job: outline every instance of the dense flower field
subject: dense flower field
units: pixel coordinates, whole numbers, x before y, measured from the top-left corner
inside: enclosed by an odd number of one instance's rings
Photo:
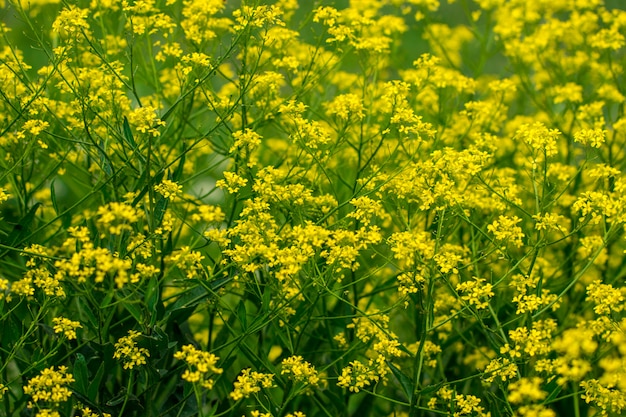
[[[0,0],[0,416],[221,416],[238,417],[399,416],[619,416],[626,412],[626,150],[625,7],[621,1],[583,0],[357,0],[349,1],[111,0]]]

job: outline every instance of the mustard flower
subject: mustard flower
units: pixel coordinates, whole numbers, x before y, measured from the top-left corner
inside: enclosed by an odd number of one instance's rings
[[[167,199],[172,199],[180,194],[182,190],[182,186],[173,181],[167,179],[163,179],[161,183],[154,186],[154,190],[160,194]]]
[[[523,246],[522,239],[525,237],[521,227],[516,225],[521,222],[521,219],[516,216],[509,217],[501,215],[499,218],[487,226],[487,230],[493,234],[496,240],[504,242],[509,242],[518,248]]]
[[[139,219],[139,212],[137,209],[126,203],[113,202],[98,208],[97,213],[98,218],[96,220],[99,225],[107,228],[108,233],[115,235],[119,235],[126,231],[131,231],[132,229],[131,224],[136,223]]]
[[[165,126],[165,122],[157,117],[155,108],[151,106],[146,106],[135,109],[128,114],[128,120],[130,124],[136,128],[136,130],[142,133],[147,133],[154,137],[160,136],[160,132],[156,129],[161,126]]]
[[[214,382],[211,376],[220,374],[224,371],[216,366],[219,358],[213,354],[196,349],[193,345],[184,345],[179,352],[174,353],[174,358],[183,361],[187,364],[187,368],[181,378],[192,383],[197,383],[201,386],[207,389],[212,389]]]
[[[229,395],[232,399],[236,401],[243,398],[247,398],[251,395],[260,392],[262,388],[270,388],[274,386],[273,382],[274,374],[269,374],[253,371],[249,368],[243,370],[237,378],[237,380],[234,384],[234,389]]]
[[[0,187],[0,204],[8,200],[10,195],[4,188]]]
[[[344,388],[348,388],[350,392],[358,392],[364,388],[378,381],[380,377],[376,371],[365,365],[358,360],[350,362],[350,364],[342,369],[342,373],[338,378],[337,386]]]
[[[599,148],[605,142],[606,138],[607,131],[603,129],[597,128],[592,129],[582,129],[574,133],[574,141],[582,144],[583,145],[588,145],[592,147]]]
[[[596,379],[591,379],[580,382],[580,386],[585,392],[581,397],[587,404],[592,403],[602,410],[601,413],[602,416],[608,416],[608,410],[618,415],[626,408],[626,394],[613,383],[603,383]]]
[[[589,284],[586,289],[587,295],[587,299],[595,304],[594,311],[597,314],[609,314],[612,312],[619,312],[623,310],[625,306],[624,303],[625,298],[624,297],[625,292],[624,288],[615,288],[609,284],[603,284],[601,281],[597,280]]]
[[[115,343],[115,349],[114,358],[122,360],[124,365],[124,369],[133,369],[134,367],[146,364],[146,358],[150,356],[149,351],[145,348],[137,347],[136,339],[140,337],[141,333],[137,331],[131,330],[128,331],[128,335],[121,338]]]
[[[315,386],[320,383],[320,377],[316,369],[308,362],[303,360],[303,356],[292,356],[284,359],[283,358],[282,365],[281,375],[286,375],[291,379],[297,382],[303,382]]]
[[[514,404],[518,404],[527,401],[542,401],[547,395],[547,393],[541,389],[542,379],[538,377],[528,378],[523,377],[516,381],[511,383],[508,388],[509,392],[507,396],[508,401]]]
[[[82,9],[72,5],[62,10],[58,15],[52,25],[53,32],[65,32],[71,34],[75,34],[81,31],[89,29],[89,24],[86,22],[89,15],[89,9]]]
[[[67,372],[67,367],[61,365],[56,371],[54,367],[47,368],[41,371],[38,376],[29,379],[28,383],[24,388],[24,393],[31,396],[33,401],[56,404],[66,401],[72,396],[72,391],[66,386],[74,382],[73,375]]]
[[[486,282],[486,280],[482,278],[474,277],[474,280],[461,283],[456,286],[457,292],[462,293],[461,299],[476,307],[476,309],[483,309],[488,307],[490,298],[494,296],[493,288],[492,284]]]
[[[233,194],[238,192],[241,187],[245,186],[249,181],[245,178],[244,178],[233,172],[227,171],[223,173],[224,179],[216,180],[216,187],[221,188],[225,188],[229,193]]]
[[[69,319],[62,317],[57,317],[52,319],[55,325],[53,329],[55,333],[61,333],[69,340],[76,339],[76,329],[82,327],[78,321],[73,321]]]

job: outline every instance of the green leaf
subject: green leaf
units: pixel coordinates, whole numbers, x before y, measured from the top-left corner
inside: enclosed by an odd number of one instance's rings
[[[55,180],[54,179],[51,181],[50,188],[50,192],[51,202],[56,215],[59,215],[59,210],[57,202],[55,186],[54,185]]]
[[[7,241],[9,242],[9,246],[19,246],[30,232],[30,229],[38,209],[42,204],[38,202],[30,208],[28,212],[22,217],[14,227],[12,232],[8,235]]]
[[[100,384],[104,376],[105,372],[105,363],[101,362],[96,374],[92,380],[89,384],[86,393],[88,398],[92,401],[96,402],[100,387]]]
[[[181,178],[183,174],[184,162],[185,164],[186,157],[184,153],[183,153],[181,157],[178,165],[172,177],[172,181],[178,182]]]
[[[431,393],[439,390],[444,384],[444,382],[440,382],[434,385],[430,385],[419,391],[419,394],[422,395],[427,395]]]
[[[239,319],[242,324],[242,328],[245,333],[247,329],[247,314],[244,300],[240,300],[237,310],[237,315]]]
[[[78,353],[77,352],[76,359],[74,362],[73,369],[73,374],[75,381],[76,390],[78,390],[82,394],[87,394],[88,390],[88,373],[87,364],[85,358],[82,354]]]
[[[123,136],[126,141],[126,142],[130,144],[133,150],[137,150],[137,146],[133,136],[132,131],[130,125],[126,116],[124,116],[123,123]]]
[[[407,397],[408,402],[412,402],[413,394],[413,383],[411,379],[406,375],[390,361],[386,361],[387,364],[396,378],[397,378],[400,383],[403,390]]]
[[[157,276],[152,276],[149,281],[144,297],[144,299],[150,319],[149,324],[150,328],[154,327],[159,317],[158,310],[159,297],[160,293],[158,278]]]
[[[138,323],[143,323],[142,316],[142,314],[139,308],[135,304],[127,302],[123,302],[122,304],[125,309],[130,313],[137,322]]]
[[[161,226],[162,221],[164,217],[169,201],[169,199],[162,197],[158,199],[154,209],[154,222],[155,228]]]

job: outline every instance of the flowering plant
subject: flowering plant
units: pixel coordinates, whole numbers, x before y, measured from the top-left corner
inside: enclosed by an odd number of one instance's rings
[[[0,0],[0,348],[0,415],[53,416],[499,416],[619,416],[626,411],[626,286],[624,282],[626,209],[625,8],[618,0],[375,0],[342,2],[193,0]]]

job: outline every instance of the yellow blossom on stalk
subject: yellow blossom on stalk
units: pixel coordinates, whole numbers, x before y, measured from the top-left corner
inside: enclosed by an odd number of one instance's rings
[[[146,365],[146,358],[150,356],[149,351],[145,348],[141,348],[137,347],[136,339],[140,337],[141,333],[130,329],[127,336],[121,337],[115,344],[115,349],[114,358],[122,360],[124,369],[132,369],[137,366]]]
[[[243,398],[247,398],[251,395],[260,392],[262,388],[270,388],[274,386],[273,381],[274,375],[253,371],[249,368],[242,370],[241,374],[237,378],[237,380],[234,384],[234,389],[229,395],[233,400],[237,401]]]
[[[354,206],[356,210],[347,214],[347,217],[351,217],[355,219],[365,226],[369,226],[375,216],[380,217],[384,216],[385,212],[380,201],[374,200],[366,196],[363,196],[350,200],[350,204]]]
[[[219,206],[207,205],[202,205],[197,207],[197,213],[192,214],[192,221],[201,221],[209,223],[214,222],[220,222],[224,220],[225,214]]]
[[[467,395],[456,393],[457,392],[448,386],[444,386],[437,391],[437,396],[430,399],[428,403],[429,407],[435,409],[437,402],[438,402],[437,397],[443,401],[445,403],[449,404],[450,409],[455,409],[454,413],[449,413],[452,417],[469,416],[486,417],[490,416],[490,413],[484,411],[484,407],[480,405],[481,403],[481,399],[473,395]]]
[[[592,147],[599,148],[604,143],[606,139],[606,135],[607,131],[599,128],[595,128],[593,129],[584,129],[577,131],[574,135],[574,141],[580,143],[584,145],[588,145]]]
[[[531,357],[547,354],[551,351],[551,346],[550,342],[557,326],[556,320],[550,319],[545,320],[539,320],[533,323],[530,330],[524,326],[508,331],[510,341],[513,343],[513,346],[507,343],[499,349],[501,354],[506,354],[513,359],[522,357],[522,355],[527,355]]]
[[[17,281],[12,282],[11,287],[11,293],[19,296],[28,297],[33,296],[35,289],[33,285],[33,279],[30,277],[25,277]]]
[[[468,281],[458,284],[456,287],[457,292],[462,293],[461,299],[467,301],[470,305],[474,305],[478,309],[483,309],[488,307],[490,298],[494,296],[494,292],[492,290],[493,286],[489,283],[483,278],[474,277],[474,281]]]
[[[220,18],[215,16],[224,9],[226,2],[222,0],[184,0],[182,14],[184,18],[181,25],[185,33],[185,37],[196,44],[202,44],[202,42],[214,39],[218,36],[217,30],[222,29],[227,29],[232,23],[230,19],[224,18]]]
[[[565,234],[567,233],[567,229],[566,225],[569,225],[569,220],[564,216],[554,213],[546,213],[542,214],[536,214],[531,217],[536,221],[535,226],[535,230],[555,230]]]
[[[0,278],[0,300],[6,299],[5,298],[7,293],[9,289],[9,282],[8,280],[4,278]]]
[[[320,377],[316,369],[308,362],[303,360],[303,356],[292,356],[284,359],[283,358],[282,365],[281,375],[287,374],[289,378],[297,382],[303,382],[315,386],[320,383]]]
[[[590,39],[590,45],[595,48],[604,50],[607,49],[617,50],[623,47],[626,43],[625,38],[623,34],[619,32],[619,29],[615,27],[610,29],[603,29],[594,34]]]
[[[191,279],[199,277],[202,270],[202,261],[204,257],[200,252],[192,250],[189,246],[183,246],[177,251],[166,258],[166,262],[173,264],[186,274],[187,278]]]
[[[512,404],[519,404],[528,401],[542,401],[547,395],[547,393],[541,389],[542,380],[538,377],[528,378],[523,377],[517,381],[511,383],[508,388],[509,392],[507,398]]]
[[[358,392],[362,389],[378,381],[380,378],[376,371],[363,364],[358,360],[350,362],[349,366],[344,367],[341,374],[338,379],[337,386],[344,388],[348,388],[350,392]]]
[[[623,310],[625,306],[624,303],[626,290],[623,288],[615,288],[609,284],[605,284],[598,280],[595,280],[586,287],[587,299],[595,304],[594,311],[597,314],[609,314],[612,312],[619,312]]]
[[[528,312],[533,313],[537,311],[542,307],[550,305],[553,311],[557,309],[560,305],[557,294],[550,293],[550,291],[545,288],[541,290],[541,296],[533,293],[525,294],[516,294],[512,300],[517,306],[516,314],[524,314]]]
[[[273,25],[284,26],[285,24],[281,19],[283,12],[280,8],[275,5],[262,5],[257,7],[243,6],[239,9],[235,10],[232,14],[237,24],[232,27],[236,31],[240,31],[248,27],[253,27],[260,28],[267,25]]]
[[[139,211],[129,204],[116,202],[112,202],[98,208],[97,213],[98,217],[96,222],[101,226],[107,228],[107,232],[113,235],[119,235],[126,231],[131,231],[132,229],[131,223],[136,223],[139,219]]]
[[[254,149],[260,145],[262,137],[259,134],[248,128],[244,129],[246,130],[240,131],[242,130],[237,131],[232,134],[234,141],[229,151],[230,153],[234,153],[237,149],[244,149],[250,151]]]
[[[581,397],[587,404],[592,403],[601,410],[601,416],[608,416],[610,412],[616,415],[621,415],[622,410],[626,409],[626,393],[614,382],[602,382],[597,379],[591,379],[580,382],[580,386],[585,392]]]
[[[165,198],[172,199],[177,196],[181,193],[183,187],[175,182],[168,179],[164,179],[161,183],[154,186],[154,190],[160,194]]]
[[[4,188],[0,187],[0,204],[8,200],[10,194],[6,192],[6,191]]]
[[[536,122],[532,124],[524,124],[517,130],[516,135],[519,139],[523,140],[530,148],[532,152],[544,152],[547,157],[553,156],[557,154],[557,139],[562,133],[557,129],[548,129],[542,122]]]
[[[89,24],[86,22],[90,12],[89,9],[82,9],[72,5],[67,8],[63,9],[58,15],[52,25],[53,32],[66,32],[70,34],[75,34],[89,29]]]
[[[181,378],[192,383],[199,383],[199,385],[207,389],[212,389],[214,382],[211,376],[220,374],[224,371],[216,366],[219,358],[213,354],[196,349],[193,345],[184,345],[180,350],[174,354],[174,358],[183,361],[187,364],[187,368]]]
[[[0,399],[2,399],[4,395],[8,390],[8,386],[7,388],[4,384],[0,383]]]
[[[68,400],[72,394],[71,390],[66,386],[74,382],[73,375],[67,372],[67,367],[61,365],[56,371],[54,367],[47,368],[41,371],[38,376],[29,379],[28,383],[24,388],[24,393],[31,396],[33,401],[57,404]]]
[[[76,329],[82,327],[78,321],[73,321],[69,319],[62,317],[57,317],[52,320],[55,325],[53,329],[55,333],[63,333],[65,337],[69,340],[76,339]]]
[[[17,134],[17,139],[22,139],[26,137],[27,131],[32,137],[36,137],[40,135],[42,131],[46,129],[51,125],[46,121],[36,119],[32,119],[25,122],[21,130]],[[48,145],[44,142],[38,138],[38,143],[42,149],[48,149]]]
[[[233,172],[226,171],[223,173],[224,179],[216,180],[216,187],[221,188],[226,188],[229,193],[233,194],[239,191],[240,188],[245,186],[249,181],[245,178],[244,178]]]
[[[578,102],[582,102],[583,98],[582,96],[583,88],[579,85],[571,82],[561,86],[556,86],[553,88],[554,102],[557,103],[570,102],[574,103]]]
[[[257,410],[254,410],[250,412],[251,417],[273,417],[271,413],[263,413]]]
[[[140,107],[132,111],[128,114],[128,120],[131,125],[135,127],[136,130],[142,133],[147,133],[154,137],[160,136],[160,132],[156,129],[161,126],[165,126],[165,122],[157,117],[155,108],[151,106],[143,106],[145,107]]]
[[[314,10],[314,14],[313,19],[314,22],[323,22],[324,25],[331,27],[335,26],[336,22],[341,16],[341,14],[336,8],[328,6],[320,6]]]
[[[499,218],[488,225],[487,230],[493,234],[496,240],[506,243],[510,242],[518,248],[523,246],[522,240],[524,237],[522,230],[517,224],[521,222],[521,219],[516,216],[509,217],[501,215]]]
[[[92,411],[90,408],[82,406],[84,407],[80,408],[79,408],[82,413],[82,417],[111,417],[111,414],[107,413],[102,413],[102,414]]]
[[[353,119],[359,121],[363,119],[364,115],[364,111],[362,99],[355,94],[344,94],[335,97],[332,101],[326,104],[326,111],[327,115],[334,115],[338,118],[345,121]]]
[[[483,379],[487,382],[492,382],[497,379],[501,380],[503,382],[509,379],[515,378],[518,374],[519,370],[517,364],[513,362],[510,359],[502,357],[491,360],[484,370]]]
[[[194,64],[201,67],[212,68],[210,61],[210,57],[203,53],[194,52],[194,53],[189,54],[182,56],[181,61],[186,64]]]
[[[161,48],[157,54],[156,53],[155,59],[160,62],[164,62],[168,56],[169,57],[179,58],[183,55],[183,50],[178,42],[171,42],[163,44],[159,43],[155,44],[155,46],[161,46]]]

